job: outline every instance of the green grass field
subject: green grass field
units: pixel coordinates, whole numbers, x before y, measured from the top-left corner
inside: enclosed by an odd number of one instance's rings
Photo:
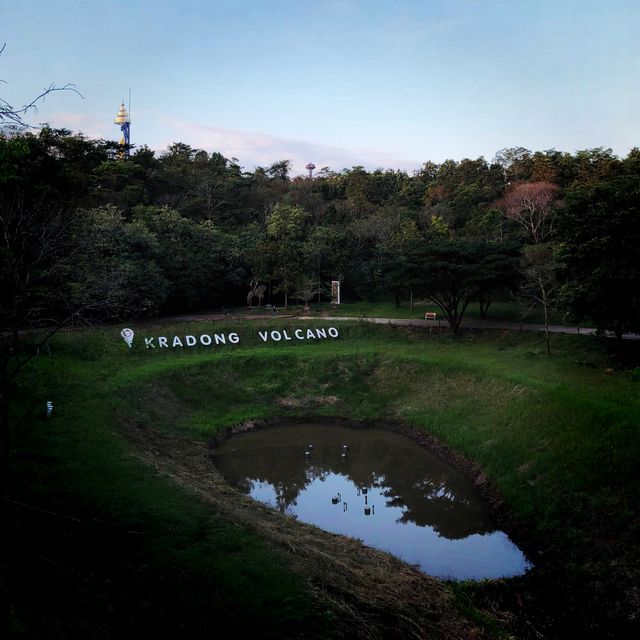
[[[310,303],[309,315],[321,317],[323,315],[360,318],[365,317],[380,317],[398,319],[423,319],[425,312],[436,312],[444,321],[444,316],[440,308],[435,304],[422,301],[416,301],[412,309],[409,301],[402,301],[399,306],[392,302],[361,302],[344,302],[334,308],[328,303]],[[539,307],[530,308],[519,302],[512,301],[508,302],[495,302],[489,307],[487,320],[506,322],[540,324],[544,323],[544,317],[543,310]],[[258,315],[271,313],[266,307],[241,308],[234,310],[234,314],[241,315]],[[551,310],[549,319],[551,324],[577,326],[567,319],[561,312]],[[464,317],[470,320],[480,319],[480,311],[478,303],[471,303],[467,309]],[[287,313],[298,315],[305,314],[302,305],[291,304],[287,309],[279,308],[279,315]],[[579,326],[590,326],[590,322],[578,322]]]
[[[248,528],[231,522],[191,491],[140,459],[122,427],[126,420],[152,428],[159,434],[187,436],[198,443],[244,421],[313,415],[389,421],[421,428],[478,465],[503,496],[514,534],[537,566],[521,579],[451,585],[459,610],[479,624],[487,635],[533,637],[536,629],[560,637],[627,637],[637,626],[640,524],[637,461],[640,454],[640,399],[633,371],[617,369],[601,342],[581,336],[554,336],[554,356],[546,357],[543,336],[502,333],[469,333],[456,340],[423,332],[355,323],[341,326],[339,340],[261,344],[256,333],[272,323],[254,321],[226,326],[242,335],[241,344],[210,348],[146,350],[139,335],[129,351],[115,329],[60,334],[22,377],[19,402],[14,404],[11,560],[8,565],[10,637],[209,637],[225,624],[239,637],[272,638],[351,637],[336,609],[319,600],[288,552]],[[226,329],[217,323],[144,328],[145,335],[201,333]],[[54,400],[54,416],[44,419],[45,401]]]

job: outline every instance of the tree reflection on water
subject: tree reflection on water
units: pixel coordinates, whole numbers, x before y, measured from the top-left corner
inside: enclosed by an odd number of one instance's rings
[[[389,431],[370,429],[353,429],[328,425],[292,425],[261,430],[229,438],[216,452],[215,461],[227,480],[249,495],[257,484],[271,486],[275,494],[275,506],[281,513],[293,513],[300,497],[313,484],[338,476],[343,479],[343,496],[351,495],[353,499],[364,490],[375,490],[376,495],[384,497],[384,504],[378,504],[376,514],[387,508],[397,524],[412,523],[421,527],[432,527],[440,536],[450,539],[459,539],[492,531],[495,527],[482,500],[469,482],[457,471],[408,438]],[[309,444],[313,445],[310,455],[304,455]],[[342,457],[343,445],[347,445],[347,457]]]

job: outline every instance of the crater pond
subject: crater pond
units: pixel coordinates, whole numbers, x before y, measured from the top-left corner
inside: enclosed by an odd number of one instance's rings
[[[386,551],[434,576],[458,580],[509,577],[523,574],[531,565],[523,553],[495,523],[477,490],[461,473],[406,436],[382,429],[361,429],[319,424],[279,425],[232,436],[219,446],[214,456],[215,464],[228,482],[253,498],[278,510],[328,531],[357,538],[369,546]]]

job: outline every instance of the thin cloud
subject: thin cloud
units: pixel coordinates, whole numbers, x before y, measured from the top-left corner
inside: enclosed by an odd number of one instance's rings
[[[226,157],[237,158],[241,165],[248,169],[260,166],[267,166],[281,160],[290,160],[294,174],[303,174],[305,165],[312,161],[318,168],[327,167],[337,171],[357,165],[361,165],[370,170],[380,168],[402,169],[410,172],[420,167],[421,163],[411,160],[403,159],[379,150],[363,149],[352,149],[320,144],[301,140],[283,138],[262,133],[220,128],[186,122],[174,119],[166,119],[167,124],[178,134],[175,140],[179,140],[199,149],[219,152]]]
[[[113,131],[107,131],[103,120],[91,115],[66,112],[57,112],[52,115],[50,122],[53,127],[58,128],[65,128],[75,132],[80,132],[88,138],[97,139],[107,139],[115,137]]]
[[[173,142],[183,142],[195,148],[218,152],[229,158],[236,158],[245,169],[252,170],[259,166],[268,166],[278,161],[291,160],[293,176],[305,174],[305,165],[312,161],[317,168],[328,167],[336,171],[360,165],[369,170],[383,169],[400,169],[410,172],[420,168],[421,162],[398,157],[382,150],[347,148],[275,136],[266,133],[220,128],[163,117],[163,121],[170,134],[162,140],[148,141],[149,146],[161,153]],[[81,132],[89,138],[118,139],[120,134],[116,127],[106,127],[104,120],[91,115],[66,112],[56,112],[51,119],[53,126]],[[136,144],[145,144],[136,138]]]

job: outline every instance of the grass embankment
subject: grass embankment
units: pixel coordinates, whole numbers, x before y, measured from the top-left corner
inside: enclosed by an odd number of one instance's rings
[[[15,505],[12,628],[34,637],[78,636],[77,629],[95,637],[205,636],[226,622],[242,637],[306,637],[354,634],[360,595],[343,584],[357,576],[361,588],[376,580],[375,568],[355,574],[312,555],[314,540],[297,550],[279,522],[259,527],[214,497],[221,489],[212,481],[203,484],[202,443],[228,427],[248,421],[290,416],[320,415],[403,423],[427,431],[483,468],[487,479],[498,487],[516,520],[513,531],[537,567],[525,578],[488,584],[455,586],[459,606],[477,620],[533,635],[531,624],[542,632],[553,618],[553,634],[617,638],[632,632],[638,601],[638,489],[635,470],[640,449],[638,385],[627,372],[612,372],[598,343],[586,337],[557,336],[554,357],[546,357],[541,335],[471,335],[458,340],[367,325],[341,326],[341,340],[246,346],[259,327],[238,324],[242,345],[194,350],[127,350],[115,331],[61,336],[26,376],[14,454],[15,500],[36,509]],[[437,629],[446,601],[421,617],[417,608],[405,610],[384,593],[360,614],[370,630],[399,627],[398,611],[416,619],[423,631]],[[435,584],[413,583],[414,576],[392,563],[382,569],[403,576],[404,584],[421,586],[436,599],[444,594]],[[175,326],[176,333],[213,331],[212,323]],[[46,422],[41,417],[46,399],[55,401],[54,417]],[[191,468],[185,461],[192,443],[196,453]],[[333,542],[317,538],[318,549]]]

